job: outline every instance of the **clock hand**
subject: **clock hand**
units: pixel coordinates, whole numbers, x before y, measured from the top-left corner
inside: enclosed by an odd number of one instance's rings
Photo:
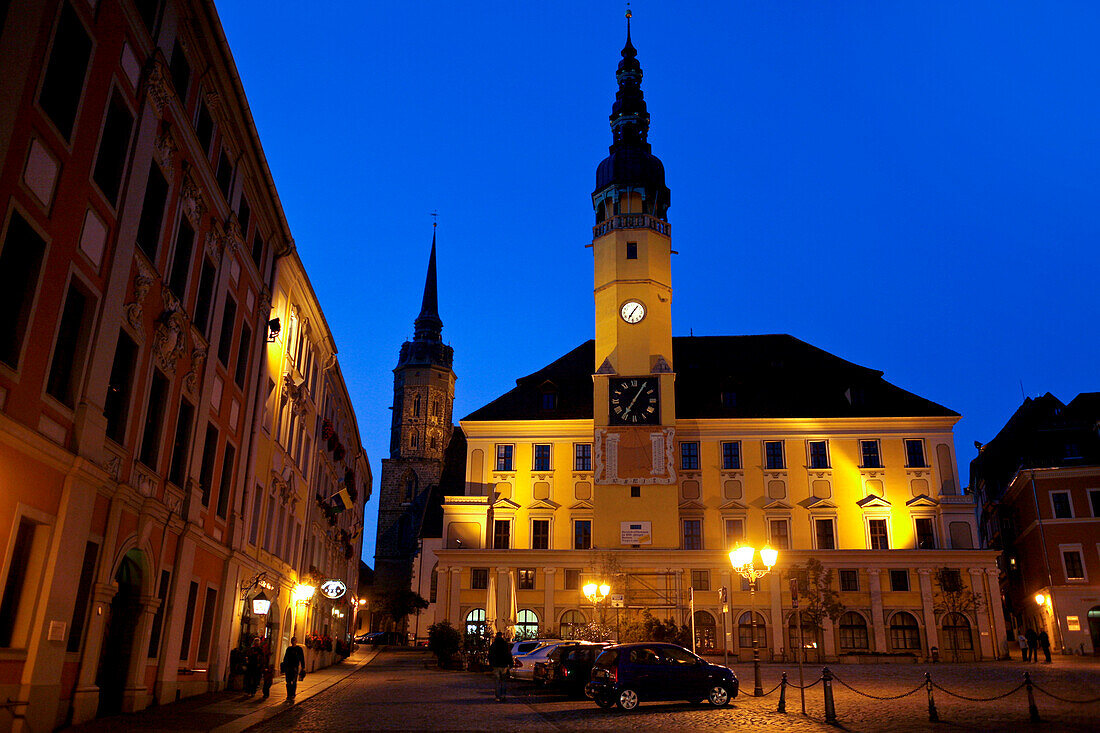
[[[643,382],[643,384],[626,409],[626,413],[631,409],[637,400],[642,394],[647,386]]]

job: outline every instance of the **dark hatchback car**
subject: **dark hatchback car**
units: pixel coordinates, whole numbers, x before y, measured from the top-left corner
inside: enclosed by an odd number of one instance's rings
[[[547,686],[560,689],[572,696],[582,696],[596,658],[610,645],[602,643],[566,643],[560,645],[551,652],[546,662],[537,663],[534,673],[536,683],[540,681]]]
[[[681,646],[659,643],[620,644],[607,648],[594,662],[584,693],[601,707],[608,708],[616,704],[621,710],[633,710],[641,701],[684,700],[695,703],[705,700],[716,707],[726,706],[738,693],[738,679],[729,668],[709,663]]]

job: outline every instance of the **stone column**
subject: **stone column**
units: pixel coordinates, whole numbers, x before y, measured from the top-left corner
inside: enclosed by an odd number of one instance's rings
[[[93,589],[92,598],[85,635],[86,639],[78,673],[77,681],[73,697],[73,723],[76,724],[94,719],[98,710],[99,694],[96,678],[105,632],[105,621],[109,612],[111,601],[118,589],[112,584],[96,584]]]
[[[462,619],[460,618],[461,614],[460,602],[461,578],[461,567],[450,567],[451,578],[450,583],[450,600],[448,604],[448,617],[452,624],[461,630]]]
[[[768,589],[770,597],[770,618],[769,625],[772,631],[771,659],[776,660],[780,659],[783,652],[785,641],[782,607],[782,591],[783,583],[780,571],[776,571],[768,574]]]
[[[731,595],[734,590],[733,584],[732,571],[728,569],[723,569],[719,575],[719,581],[727,590],[727,607],[728,611],[724,614],[724,627],[722,631],[722,635],[724,646],[731,654],[735,651],[733,644],[733,625],[736,620],[733,616],[733,609],[731,599]]]
[[[497,576],[496,589],[497,615],[496,619],[486,619],[489,623],[493,624],[495,630],[503,631],[514,622],[515,609],[510,609],[511,601],[511,580],[508,567],[496,567]]]
[[[980,654],[979,659],[994,659],[998,658],[997,649],[997,640],[994,636],[995,632],[990,623],[988,615],[979,608],[975,608],[975,631],[978,635]],[[979,568],[969,568],[971,588],[973,593],[983,593],[984,587],[983,579],[984,571]]]
[[[986,569],[986,583],[985,600],[987,615],[991,617],[994,636],[994,647],[997,651],[999,658],[1008,658],[1007,643],[1007,633],[1001,601],[1001,593],[999,583],[999,570],[995,568]]]
[[[438,623],[448,618],[448,612],[450,596],[450,589],[451,575],[448,567],[440,566],[437,570],[438,585],[437,590],[437,601],[434,608],[434,612],[433,623]]]
[[[837,657],[835,627],[832,619],[825,615],[822,621],[822,649],[823,661],[834,661]],[[805,626],[802,633],[806,634]]]
[[[554,636],[554,628],[556,625],[555,602],[555,577],[556,569],[552,567],[543,567],[544,579],[544,599],[543,618],[539,628],[539,637]]]
[[[155,596],[141,596],[139,603],[139,613],[132,643],[123,696],[122,708],[123,712],[133,712],[144,709],[150,703],[150,696],[145,681],[145,674],[148,664],[148,648],[150,641],[153,618],[162,601]]]
[[[871,599],[871,617],[873,636],[873,644],[872,651],[886,651],[886,634],[882,598],[881,569],[877,568],[867,568],[869,590]]]
[[[938,628],[935,617],[934,602],[931,580],[932,568],[918,568],[918,574],[920,586],[927,650],[929,657],[931,656],[931,646],[939,647]]]

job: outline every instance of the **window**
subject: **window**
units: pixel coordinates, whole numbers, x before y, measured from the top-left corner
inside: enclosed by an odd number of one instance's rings
[[[829,464],[827,448],[827,441],[822,440],[820,441],[809,441],[809,447],[810,469],[825,469],[829,468]]]
[[[535,569],[519,569],[517,572],[517,586],[519,590],[531,590],[535,589]]]
[[[263,252],[263,247],[264,243],[258,228],[254,236],[251,251],[251,257],[257,268],[262,274]]]
[[[268,498],[264,533],[263,546],[265,550],[270,551],[272,546],[272,540],[274,529],[274,514],[276,501],[274,495]]]
[[[626,242],[626,259],[637,259],[637,242]]]
[[[531,545],[532,549],[549,549],[550,533],[550,521],[546,519],[537,519],[532,521],[532,540]]]
[[[157,259],[164,212],[168,194],[169,186],[158,165],[154,162],[150,167],[136,238],[136,244],[148,257],[155,264]]]
[[[510,520],[494,520],[493,549],[509,549],[510,543]]]
[[[199,587],[198,582],[192,581],[189,588],[185,610],[180,651],[180,660],[185,661],[189,659],[194,616],[195,609]]]
[[[95,576],[96,562],[98,551],[98,544],[90,542],[86,542],[80,577],[77,587],[73,612],[66,649],[67,652],[79,652],[91,594],[92,586]]]
[[[1100,489],[1090,489],[1088,493],[1092,514],[1095,517],[1100,517]]]
[[[207,588],[205,599],[203,617],[202,623],[200,628],[199,647],[196,661],[203,662],[209,658],[210,643],[217,609],[217,591],[213,588]]]
[[[890,645],[895,650],[920,650],[920,639],[919,628],[915,617],[906,612],[898,612],[891,618],[890,627]]]
[[[164,615],[166,611],[166,605],[171,576],[170,571],[162,569],[160,579],[157,597],[160,601],[153,620],[147,657],[152,658],[159,656],[159,649]]]
[[[557,393],[553,391],[546,391],[541,394],[541,409],[544,411],[551,411],[557,408]]]
[[[682,548],[686,550],[703,550],[702,535],[702,519],[684,519],[682,522]]]
[[[66,141],[71,140],[93,43],[69,2],[64,2],[39,97],[40,106]]]
[[[534,639],[538,637],[539,623],[536,615],[532,610],[526,609],[518,611],[516,626],[516,636],[520,639]]]
[[[551,446],[548,444],[536,444],[534,447],[534,471],[551,471]]]
[[[973,642],[969,622],[966,617],[959,613],[949,613],[944,616],[942,624],[943,628],[942,640],[946,649],[953,650],[972,650]]]
[[[842,569],[838,571],[840,592],[859,592],[859,575],[858,570],[850,569]]]
[[[137,347],[124,330],[120,330],[104,404],[104,416],[106,420],[106,435],[118,443],[124,442],[137,352]]]
[[[586,622],[583,614],[576,610],[570,609],[563,613],[560,620],[560,638],[565,639],[572,639]]]
[[[79,378],[82,371],[94,304],[88,295],[75,284],[79,281],[74,280],[69,286],[60,320],[46,388],[46,392],[68,407],[74,407]]]
[[[730,390],[723,390],[720,394],[720,401],[723,408],[730,409],[737,407],[737,392]]]
[[[632,485],[630,494],[631,498],[640,498],[640,493],[641,489],[640,485]]]
[[[230,498],[230,492],[233,482],[233,472],[235,456],[235,447],[226,442],[223,459],[223,464],[221,476],[219,493],[216,510],[217,516],[224,519],[226,517]]]
[[[709,570],[703,569],[701,570],[691,570],[691,588],[698,591],[710,591],[709,574]]]
[[[172,80],[177,96],[182,104],[186,100],[191,74],[191,67],[187,60],[181,44],[177,38],[173,46],[171,58],[169,66]]]
[[[0,602],[0,647],[24,646],[24,630],[30,625],[29,606],[33,601],[33,594],[26,594],[27,586],[30,580],[28,571],[31,564],[33,546],[38,525],[32,520],[24,517],[20,519],[9,564],[8,574],[3,590],[3,596]]]
[[[1065,491],[1055,491],[1050,494],[1053,511],[1054,518],[1072,518],[1073,515],[1069,492]]]
[[[861,468],[882,468],[879,450],[879,442],[876,440],[860,440],[861,456]]]
[[[841,649],[847,649],[864,650],[869,648],[867,625],[862,615],[849,611],[841,616],[839,623],[839,641]]]
[[[172,449],[168,480],[177,486],[183,487],[186,474],[186,467],[195,407],[184,397],[180,403]]]
[[[751,590],[752,585],[751,581],[746,578],[740,578],[740,590],[743,592],[747,592]]]
[[[814,519],[814,523],[816,542],[816,549],[823,550],[831,550],[836,549],[835,544],[834,519],[830,518],[818,519]]]
[[[116,90],[112,95],[100,138],[98,151],[93,174],[93,179],[112,206],[116,206],[124,170],[133,122],[133,114]]]
[[[204,335],[209,333],[211,308],[216,274],[215,267],[207,258],[203,257],[199,284],[194,313],[194,323]]]
[[[1085,580],[1085,575],[1082,558],[1082,553],[1078,550],[1064,550],[1062,553],[1067,580]]]
[[[161,428],[164,420],[167,396],[170,386],[167,378],[163,376],[159,370],[154,369],[152,375],[140,453],[140,462],[157,472],[160,454]]]
[[[258,540],[260,519],[262,511],[263,493],[263,486],[257,485],[255,490],[252,511],[250,520],[249,541],[252,545],[256,545]]]
[[[889,549],[889,545],[887,523],[887,519],[868,519],[868,526],[870,545],[870,549],[877,550],[884,550]]]
[[[699,470],[699,442],[680,442],[681,455],[680,470]]]
[[[738,621],[738,644],[741,649],[752,649],[754,637],[759,648],[768,649],[767,634],[767,626],[764,616],[758,612],[754,616],[749,612],[743,612]],[[755,630],[753,623],[755,619]]]
[[[964,588],[960,571],[956,569],[943,568],[938,575],[938,580],[942,591],[949,593],[962,592]]]
[[[247,324],[242,323],[241,337],[238,346],[238,351],[234,379],[235,383],[243,390],[245,389],[248,370],[249,359],[252,334],[251,329]]]
[[[514,446],[510,444],[498,444],[496,447],[496,471],[500,472],[505,471],[513,471],[513,456]]]
[[[726,548],[732,548],[743,542],[745,537],[744,528],[744,518],[725,518],[724,523]]]
[[[488,568],[471,568],[471,589],[478,590],[484,590],[488,588]]]
[[[579,443],[574,445],[574,471],[591,471],[591,453],[592,445],[588,443]]]
[[[182,301],[185,297],[187,282],[193,250],[195,233],[186,217],[181,217],[177,235],[168,284],[171,291]]]
[[[890,570],[890,585],[892,591],[905,592],[910,590],[909,578],[909,574],[907,570]]]
[[[199,479],[201,492],[201,502],[203,506],[208,506],[211,492],[215,457],[218,437],[218,431],[212,424],[208,424],[205,439]]]
[[[923,440],[917,439],[905,439],[906,459],[906,466],[912,468],[922,468],[926,467],[923,444]]]
[[[765,466],[767,470],[780,470],[785,468],[783,445],[783,441],[764,441],[765,455]]]
[[[214,126],[214,121],[204,100],[200,99],[196,125],[196,134],[205,155],[209,155],[210,147],[213,138]]]
[[[769,531],[769,544],[774,549],[789,549],[789,519],[773,519],[768,521]]]
[[[222,325],[219,339],[218,356],[220,362],[224,365],[228,367],[231,351],[237,306],[235,302],[231,297],[227,296],[224,309]]]
[[[24,338],[27,331],[45,249],[45,242],[18,212],[13,210],[0,253],[0,360],[12,368],[17,369]]]
[[[734,470],[741,469],[741,445],[740,441],[728,441],[722,443],[722,468],[726,470]]]
[[[223,148],[219,154],[215,177],[219,187],[227,201],[230,199],[230,188],[232,181],[233,171],[233,167],[228,155]]]
[[[936,545],[934,531],[934,523],[932,518],[915,518],[916,540],[917,549],[935,549]]]
[[[564,590],[579,590],[580,586],[580,570],[575,568],[566,568],[564,572]]]
[[[579,550],[584,550],[591,549],[592,545],[591,520],[574,520],[574,549]]]

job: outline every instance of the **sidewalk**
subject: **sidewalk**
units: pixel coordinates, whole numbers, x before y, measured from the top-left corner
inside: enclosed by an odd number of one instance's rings
[[[248,698],[240,691],[229,691],[203,694],[166,705],[154,706],[140,712],[100,718],[66,730],[76,733],[104,733],[118,731],[178,731],[182,733],[237,733],[289,710],[294,706],[286,702],[284,677],[276,676],[268,700],[257,694]],[[341,662],[308,674],[297,686],[295,704],[303,702],[328,689],[374,659],[380,652],[380,648],[361,648]]]

